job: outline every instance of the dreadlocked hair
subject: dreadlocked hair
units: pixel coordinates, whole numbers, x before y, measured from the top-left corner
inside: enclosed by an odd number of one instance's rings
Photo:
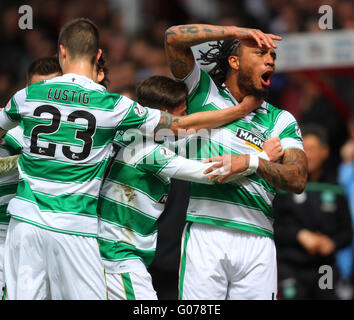
[[[222,85],[225,81],[227,77],[227,74],[230,68],[229,64],[228,59],[230,55],[239,55],[240,41],[236,39],[232,40],[217,41],[217,43],[209,44],[210,49],[206,52],[199,51],[200,55],[201,65],[209,65],[215,63],[215,65],[209,72],[209,74],[212,78],[215,83],[218,87],[222,87]]]

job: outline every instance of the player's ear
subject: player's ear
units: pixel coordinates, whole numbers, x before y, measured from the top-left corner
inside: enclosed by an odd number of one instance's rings
[[[239,70],[240,60],[238,56],[229,56],[228,61],[231,68],[235,70]]]
[[[66,59],[67,55],[67,50],[61,43],[59,46],[59,57],[63,58],[61,59]]]
[[[95,64],[97,64],[99,59],[100,59],[100,58],[102,54],[102,49],[99,49],[97,55],[96,54]]]

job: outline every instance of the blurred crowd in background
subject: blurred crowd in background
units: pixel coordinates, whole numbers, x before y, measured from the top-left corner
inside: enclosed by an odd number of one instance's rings
[[[28,1],[0,0],[0,103],[3,107],[15,92],[25,86],[25,74],[30,63],[37,58],[56,54],[58,32],[65,22],[77,17],[88,17],[97,24],[101,33],[101,45],[109,71],[108,91],[122,93],[132,89],[138,80],[154,75],[163,75],[172,77],[167,64],[164,51],[164,32],[168,27],[176,24],[203,23],[219,25],[233,25],[258,29],[283,36],[294,33],[309,32],[331,32],[321,30],[318,25],[319,14],[318,9],[322,4],[330,5],[333,10],[333,26],[335,30],[354,29],[354,1],[350,0],[207,0],[37,0]],[[336,174],[341,161],[341,149],[350,140],[348,125],[350,118],[345,118],[331,101],[326,98],[316,84],[303,72],[275,73],[267,101],[280,108],[290,111],[296,118],[300,124],[311,123],[318,123],[326,128],[331,152],[326,169]],[[353,66],[343,72],[320,71],[319,75],[335,92],[352,115],[354,114],[354,71]],[[25,4],[33,8],[33,30],[21,30],[18,25],[19,15],[19,7]]]
[[[3,106],[12,94],[24,86],[27,67],[36,58],[54,55],[56,50],[58,32],[63,24],[70,19],[81,16],[90,18],[99,26],[101,34],[101,44],[110,72],[108,90],[119,93],[124,87],[133,86],[137,80],[156,74],[171,76],[165,57],[163,45],[165,29],[174,24],[203,23],[258,28],[263,31],[281,35],[302,32],[323,32],[318,25],[319,14],[318,9],[323,3],[333,7],[333,29],[354,29],[354,2],[350,0],[246,0],[128,0],[34,0],[30,1],[2,0],[0,4],[1,21],[0,19],[0,102]],[[293,72],[285,74],[278,73],[273,79],[268,101],[276,106],[290,111],[299,122],[316,120],[325,125],[330,132],[330,145],[334,148],[330,161],[333,169],[339,164],[339,146],[344,143],[348,135],[344,119],[336,112],[331,103],[322,97],[317,87],[302,73]],[[320,76],[333,85],[345,103],[353,109],[354,93],[354,85],[353,74],[324,74]],[[19,15],[19,7],[26,4],[33,8],[33,30],[21,30],[18,25]]]

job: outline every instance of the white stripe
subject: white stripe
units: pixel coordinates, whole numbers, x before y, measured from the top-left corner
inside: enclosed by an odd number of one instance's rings
[[[274,137],[278,136],[290,125],[296,122],[296,120],[292,114],[287,111],[283,110],[280,114],[276,121],[275,125],[274,123],[274,128],[272,133],[272,137]]]
[[[283,138],[282,140],[281,138],[281,143],[283,150],[285,150],[291,148],[295,148],[300,149],[304,151],[303,146],[303,144],[299,141],[295,139],[291,138]]]
[[[262,186],[253,182],[252,182],[246,178],[244,178],[239,181],[241,182],[236,181],[232,184],[238,184],[248,191],[249,193],[261,196],[266,203],[270,206],[272,206],[272,202],[275,196],[270,192],[268,191]]]
[[[196,215],[207,218],[213,218],[220,219],[223,221],[235,222],[239,222],[248,224],[252,224],[259,227],[266,229],[271,232],[273,232],[272,222],[265,216],[263,212],[256,210],[244,207],[234,204],[222,203],[217,201],[200,199],[190,198],[188,210],[187,214]]]
[[[59,182],[51,181],[45,181],[41,179],[37,179],[33,177],[28,176],[21,170],[21,178],[25,180],[29,183],[30,189],[35,192],[40,192],[51,195],[56,196],[65,194],[69,194],[82,193],[94,196],[94,197],[98,197],[98,195],[102,180],[96,178],[91,181],[87,181],[80,183],[81,182],[73,183],[65,183],[58,181]]]
[[[62,231],[85,236],[97,236],[97,217],[93,216],[86,216],[74,214],[69,214],[54,212],[40,212],[38,206],[30,202],[18,198],[14,198],[9,202],[8,210],[14,217],[18,216],[27,220],[32,223],[41,225],[43,228],[50,229],[58,232]]]
[[[133,230],[122,227],[116,224],[113,224],[107,221],[100,219],[99,221],[98,234],[100,238],[106,239],[117,242],[124,242],[132,245],[140,250],[156,250],[157,233],[157,229],[153,234],[147,236],[143,236],[139,234]]]

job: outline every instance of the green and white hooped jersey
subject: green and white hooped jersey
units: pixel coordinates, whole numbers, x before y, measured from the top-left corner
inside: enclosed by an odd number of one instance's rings
[[[10,219],[10,217],[7,212],[7,209],[9,201],[16,196],[17,187],[19,178],[17,168],[10,171],[10,172],[5,175],[0,177],[0,230],[6,230]],[[5,136],[1,139],[0,150],[0,157],[3,158],[14,155],[20,154],[22,151],[22,143],[23,132],[22,128],[19,126],[15,128],[8,131]]]
[[[275,188],[257,175],[253,174],[244,178],[236,185],[229,184],[219,185],[204,185],[196,183],[191,183],[190,190],[190,199],[187,214],[187,221],[203,223],[239,229],[252,232],[273,238],[273,223],[272,202],[275,195]],[[214,129],[207,133],[201,133],[187,138],[187,154],[190,159],[202,159],[221,154],[243,154],[258,153],[262,151],[264,141],[272,137],[279,137],[284,150],[291,148],[298,148],[303,150],[301,132],[295,119],[289,112],[276,108],[265,101],[260,107],[243,118],[220,128]],[[201,69],[196,62],[193,70],[184,80],[189,90],[189,94],[187,102],[188,113],[218,109],[237,105],[237,102],[227,89],[221,89],[216,86],[207,72]]]
[[[160,119],[160,111],[142,107],[135,102],[118,94],[111,94],[103,87],[84,76],[73,74],[66,74],[50,80],[39,82],[17,92],[0,114],[0,127],[8,130],[21,123],[24,130],[23,152],[19,160],[19,182],[16,197],[9,202],[8,210],[13,218],[30,223],[49,230],[83,236],[97,237],[97,202],[102,179],[112,148],[112,141],[117,131],[132,128],[140,128],[145,134],[153,131]]]
[[[166,176],[173,176],[179,167],[176,154],[160,144],[156,144],[151,138],[145,138],[138,134],[134,134],[129,137],[129,133],[122,133],[117,135],[115,142],[121,148],[115,158],[108,175],[103,184],[98,207],[99,221],[98,241],[102,258],[106,266],[107,272],[125,272],[125,265],[131,267],[133,260],[142,261],[147,267],[151,263],[155,255],[157,236],[157,221],[164,209],[171,180]]]
[[[157,237],[157,221],[164,209],[169,190],[171,177],[194,181],[201,181],[205,183],[211,183],[202,172],[210,165],[180,157],[162,144],[155,143],[152,138],[147,138],[135,133],[131,135],[127,132],[116,135],[115,143],[121,147],[101,188],[98,210],[99,216],[98,241],[102,258],[105,263],[107,273],[119,273],[137,271],[143,264],[147,267],[152,263],[155,254]]]

